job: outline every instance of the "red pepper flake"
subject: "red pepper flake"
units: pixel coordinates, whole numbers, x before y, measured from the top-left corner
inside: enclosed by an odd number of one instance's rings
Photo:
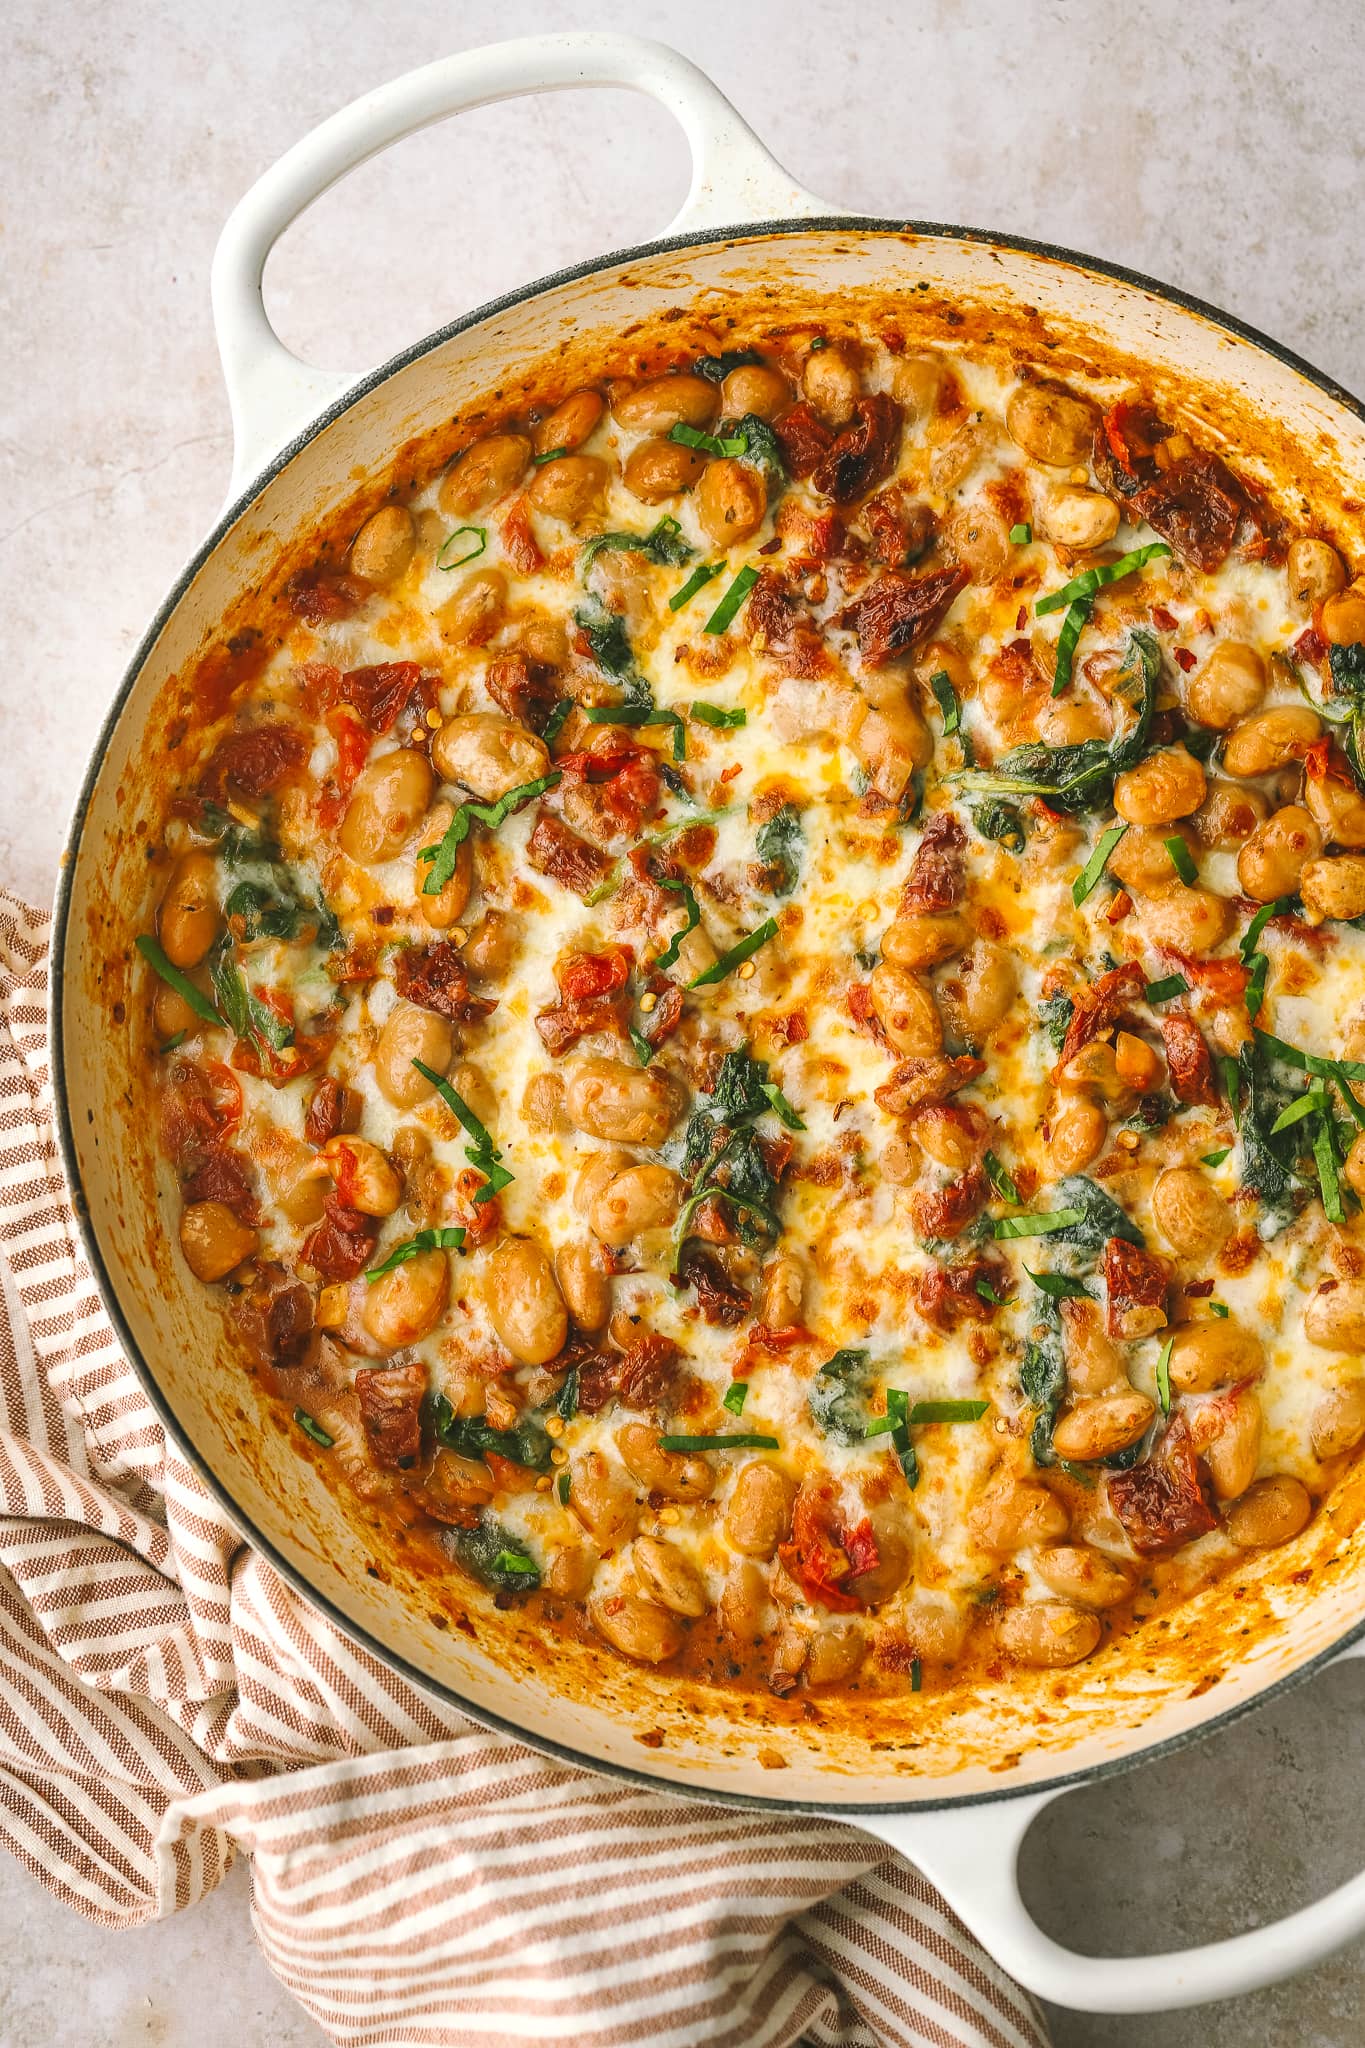
[[[1177,647],[1173,650],[1175,659],[1183,671],[1187,673],[1194,669],[1197,665],[1197,657],[1188,649],[1184,647]]]
[[[1178,626],[1178,619],[1164,606],[1157,605],[1152,607],[1151,614],[1154,623],[1161,631],[1175,631]]]
[[[1026,604],[1021,604],[1016,615],[1015,628],[1016,632],[1021,633],[1025,630],[1027,622],[1027,608]]]
[[[720,782],[727,783],[739,775],[742,771],[742,764],[735,763],[725,769],[719,778]]]
[[[1126,890],[1119,890],[1113,898],[1105,913],[1106,920],[1111,926],[1116,925],[1130,915],[1133,909],[1133,900]]]
[[[771,556],[780,552],[783,544],[781,536],[775,535],[756,551],[761,556]]]

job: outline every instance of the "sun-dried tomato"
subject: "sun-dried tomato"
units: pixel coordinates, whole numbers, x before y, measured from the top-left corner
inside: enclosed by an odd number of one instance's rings
[[[1128,1005],[1142,997],[1146,984],[1145,974],[1136,962],[1128,962],[1100,976],[1096,981],[1073,991],[1073,1008],[1058,1063],[1063,1069],[1085,1045],[1116,1022]]]
[[[355,1386],[363,1425],[374,1461],[383,1468],[394,1469],[410,1467],[421,1452],[421,1408],[427,1385],[427,1370],[424,1364],[416,1362],[377,1368],[362,1368],[356,1373]]]
[[[476,997],[470,993],[468,973],[455,944],[444,940],[428,946],[404,948],[396,957],[394,976],[396,992],[407,1000],[458,1022],[471,1023],[481,1021],[497,1007],[495,999]]]
[[[303,1242],[300,1254],[302,1261],[315,1269],[328,1281],[339,1282],[355,1278],[369,1262],[377,1239],[379,1226],[375,1220],[345,1205],[334,1192],[327,1196],[322,1220]]]
[[[1108,1473],[1106,1482],[1109,1502],[1135,1550],[1141,1555],[1152,1555],[1178,1547],[1212,1530],[1217,1525],[1200,1483],[1196,1453],[1184,1422],[1177,1419],[1146,1460],[1125,1471]]]
[[[300,773],[310,752],[306,736],[295,727],[275,722],[228,735],[216,745],[199,782],[200,795],[221,804],[231,788],[250,798],[275,792],[284,782]]]
[[[1213,1106],[1217,1100],[1211,1054],[1200,1030],[1191,1018],[1179,1013],[1170,1013],[1161,1019],[1161,1029],[1165,1053],[1173,1091],[1178,1101],[1188,1105],[1201,1104]]]
[[[902,917],[936,914],[952,910],[962,901],[965,885],[965,861],[966,833],[958,817],[953,812],[939,811],[928,818],[901,894],[898,914]]]
[[[584,899],[593,892],[612,870],[612,859],[575,833],[554,814],[541,807],[527,843],[527,858],[531,866]]]
[[[857,635],[864,663],[875,668],[910,651],[918,641],[935,629],[970,578],[967,569],[957,566],[927,571],[917,575],[900,569],[884,570],[839,617],[839,624],[851,626]]]
[[[815,488],[838,504],[851,504],[892,473],[898,455],[901,430],[901,408],[888,393],[872,393],[855,401],[853,420],[841,430],[810,473]]]
[[[1111,1337],[1133,1341],[1165,1326],[1164,1304],[1172,1269],[1166,1260],[1115,1236],[1106,1241],[1103,1256],[1103,1275],[1106,1294],[1106,1329]]]

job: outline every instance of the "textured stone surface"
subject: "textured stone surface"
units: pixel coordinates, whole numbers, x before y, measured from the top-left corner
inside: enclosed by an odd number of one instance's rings
[[[1365,172],[1365,57],[1354,0],[1288,8],[1267,0],[1152,0],[1140,10],[1039,0],[932,0],[838,11],[801,0],[692,0],[686,9],[638,0],[558,7],[545,0],[387,0],[384,8],[139,0],[101,9],[58,0],[8,21],[0,89],[0,327],[10,368],[0,383],[0,571],[4,594],[0,714],[0,875],[36,899],[50,894],[67,812],[104,709],[147,618],[220,505],[230,440],[208,317],[207,270],[217,227],[251,178],[305,129],[360,90],[450,49],[557,26],[621,27],[670,39],[713,69],[778,155],[814,190],[855,209],[993,226],[1102,254],[1182,285],[1275,334],[1359,391],[1365,384],[1358,204]],[[267,276],[270,304],[288,341],[321,362],[361,367],[502,288],[658,229],[686,189],[684,147],[663,113],[626,95],[571,95],[491,109],[411,142],[346,182],[287,236]],[[1263,1920],[1347,1874],[1363,1821],[1360,1669],[1334,1674],[1226,1735],[1162,1765],[1071,1797],[1036,1827],[1025,1856],[1031,1897],[1049,1929],[1082,1948],[1150,1948]],[[0,2043],[43,2040],[47,2048],[233,2048],[240,2040],[291,2048],[319,2040],[251,1948],[242,1876],[185,1921],[120,1937],[80,1929],[13,1866],[0,1861]],[[1058,2016],[1058,2048],[1357,2048],[1365,1962],[1359,1954],[1228,2009],[1123,2022]]]

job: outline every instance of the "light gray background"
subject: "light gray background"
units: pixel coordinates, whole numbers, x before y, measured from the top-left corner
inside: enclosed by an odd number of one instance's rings
[[[0,138],[0,878],[38,901],[50,895],[70,802],[100,718],[142,627],[221,503],[230,444],[209,322],[206,272],[218,225],[254,176],[304,130],[369,85],[451,50],[547,27],[618,27],[671,40],[710,69],[787,166],[820,195],[859,210],[1000,227],[1109,256],[1228,306],[1365,392],[1365,275],[1359,217],[1365,182],[1365,44],[1359,0],[1174,0],[815,5],[809,0],[609,0],[558,7],[545,0],[334,0],[327,7],[280,0],[56,0],[42,9],[5,9]],[[490,110],[409,143],[348,181],[287,237],[270,269],[270,302],[287,340],[320,361],[359,369],[505,287],[658,230],[686,187],[683,143],[662,112],[622,95],[573,95]],[[1026,1850],[1028,1892],[1049,1931],[1083,1949],[1150,1949],[1254,1925],[1348,1876],[1365,1834],[1365,1666],[1326,1677],[1199,1749],[1068,1798],[1036,1827]],[[302,2048],[323,2038],[269,1975],[250,1942],[244,1874],[181,1921],[120,1936],[88,1930],[0,1858],[0,2047]],[[1205,2013],[1116,2021],[1057,2015],[1059,2048],[1359,2048],[1365,1950],[1284,1988]]]

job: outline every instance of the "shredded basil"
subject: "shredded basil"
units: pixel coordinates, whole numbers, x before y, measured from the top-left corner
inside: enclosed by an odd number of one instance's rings
[[[1199,880],[1198,868],[1187,844],[1181,835],[1173,835],[1164,839],[1164,844],[1179,879],[1187,886],[1196,886]]]
[[[1074,905],[1079,908],[1098,885],[1111,856],[1129,828],[1127,823],[1121,823],[1105,830],[1085,866],[1073,882],[1072,891]]]
[[[668,439],[711,457],[735,458],[746,454],[747,440],[740,434],[717,437],[679,421],[670,430]]]
[[[556,1490],[561,1506],[568,1506],[571,1494],[572,1476],[570,1471],[564,1470],[558,1476]]]
[[[1230,1155],[1232,1147],[1224,1147],[1201,1156],[1202,1163],[1214,1168],[1222,1164]]]
[[[1012,1239],[1053,1234],[1085,1222],[1085,1211],[1075,1208],[1063,1208],[1058,1210],[997,1219],[991,1225],[991,1235],[997,1239]]]
[[[1066,1299],[1091,1299],[1089,1292],[1079,1280],[1057,1272],[1036,1272],[1025,1267],[1026,1273],[1035,1286],[1051,1301]]]
[[[763,1082],[762,1093],[766,1096],[773,1111],[784,1126],[791,1131],[805,1131],[806,1125],[777,1084],[772,1082]]]
[[[1041,617],[1066,608],[1079,601],[1090,601],[1103,588],[1143,567],[1152,560],[1171,555],[1172,549],[1164,542],[1158,541],[1146,544],[1124,555],[1114,562],[1089,568],[1061,588],[1035,603],[1035,615]]]
[[[944,738],[960,732],[961,722],[960,704],[948,672],[939,669],[930,679],[929,686],[942,715]]]
[[[436,557],[435,566],[440,571],[448,573],[477,559],[487,548],[487,529],[476,526],[463,526],[456,529],[447,537]],[[464,536],[472,536],[476,545],[450,560],[445,559],[452,546]]]
[[[749,1386],[747,1382],[732,1382],[723,1399],[722,1405],[729,1412],[737,1416],[741,1415],[746,1402]]]
[[[460,1226],[424,1228],[394,1248],[380,1265],[366,1269],[365,1278],[371,1282],[424,1252],[435,1250],[460,1250],[465,1243],[466,1231]]]
[[[313,1417],[300,1407],[296,1407],[293,1418],[296,1424],[308,1438],[324,1449],[333,1448],[335,1440]]]
[[[502,1155],[489,1133],[450,1083],[419,1059],[413,1059],[411,1064],[435,1089],[438,1095],[455,1116],[473,1142],[464,1152],[473,1168],[486,1176],[485,1183],[476,1190],[473,1198],[476,1204],[486,1203],[515,1178],[501,1163]]]
[[[1173,1337],[1166,1340],[1161,1350],[1156,1369],[1156,1381],[1160,1408],[1163,1415],[1169,1415],[1171,1406],[1171,1393],[1170,1364],[1174,1341]]]
[[[770,918],[724,953],[709,967],[696,976],[687,986],[692,989],[721,982],[775,936],[778,928],[776,919]]]
[[[1182,974],[1176,973],[1147,984],[1143,994],[1147,1003],[1154,1006],[1189,992],[1190,985]]]
[[[749,565],[739,571],[720,603],[705,623],[704,632],[709,635],[718,635],[724,633],[735,617],[759,579],[759,572]]]
[[[574,700],[567,697],[557,700],[542,730],[541,736],[547,746],[551,746],[558,737],[574,707]]]
[[[1022,1206],[1022,1199],[1015,1181],[992,1150],[987,1150],[984,1155],[983,1164],[987,1175],[995,1191],[1004,1199],[1016,1206]]]
[[[747,725],[747,711],[742,708],[727,709],[704,701],[697,701],[691,705],[688,716],[703,724],[717,730],[738,729]]]
[[[766,1449],[780,1449],[779,1440],[773,1436],[751,1432],[737,1432],[728,1434],[664,1435],[658,1438],[659,1447],[667,1452],[684,1453],[714,1450],[731,1450],[743,1448]]]
[[[1029,545],[1033,538],[1031,525],[1027,522],[1021,522],[1011,527],[1009,536],[1011,543],[1015,545]]]
[[[422,888],[423,895],[437,895],[450,881],[454,873],[459,849],[477,820],[490,830],[497,830],[514,811],[558,785],[562,778],[559,769],[511,790],[491,805],[468,798],[457,807],[440,841],[419,850],[418,860],[430,867]]]
[[[682,896],[686,912],[686,921],[671,938],[665,951],[659,955],[655,964],[659,970],[665,970],[675,965],[679,957],[681,945],[687,937],[701,922],[700,907],[691,885],[684,879],[661,878],[658,885]]]
[[[1075,654],[1081,634],[1090,617],[1091,603],[1085,599],[1078,599],[1068,608],[1055,649],[1054,677],[1050,694],[1055,699],[1061,696],[1070,684],[1073,672]]]
[[[975,1422],[987,1413],[991,1403],[985,1400],[955,1399],[917,1400],[910,1409],[909,1420],[912,1425],[961,1424]]]
[[[694,570],[687,580],[669,600],[669,610],[677,612],[710,581],[721,572],[723,564],[703,564]]]
[[[156,938],[146,934],[137,936],[135,943],[137,948],[157,975],[177,993],[204,1022],[224,1029],[229,1028],[227,1021],[186,975],[172,965]]]

